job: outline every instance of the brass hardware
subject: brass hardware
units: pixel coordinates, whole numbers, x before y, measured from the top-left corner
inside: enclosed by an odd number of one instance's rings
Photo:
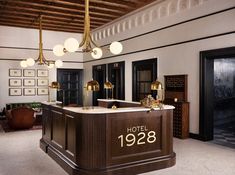
[[[111,82],[107,81],[104,83],[104,89],[111,89],[112,97],[111,97],[113,100],[113,90],[114,86]]]
[[[151,90],[162,90],[163,88],[162,83],[156,80],[157,81],[153,81],[151,84]]]
[[[100,89],[99,83],[95,80],[93,80],[89,81],[86,85],[86,90],[89,91],[99,91]]]

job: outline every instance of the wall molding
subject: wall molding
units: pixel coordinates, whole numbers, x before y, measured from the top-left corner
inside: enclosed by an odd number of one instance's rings
[[[104,25],[99,28],[94,30],[92,35],[93,39],[97,41],[100,40],[105,39],[111,36],[125,32],[132,29],[140,27],[149,23],[156,22],[162,19],[162,18],[166,18],[176,14],[178,14],[187,10],[190,10],[202,5],[208,1],[210,0],[169,0],[167,1],[160,2],[158,1],[154,2],[144,7],[122,17],[109,23]]]
[[[25,59],[16,59],[4,58],[0,58],[0,61],[16,61],[20,62],[21,61]],[[85,62],[77,61],[62,61],[65,63],[83,63]]]
[[[197,41],[204,40],[212,38],[214,38],[226,35],[233,34],[235,33],[235,29],[234,31],[223,33],[207,36],[193,39],[174,43],[165,45],[154,47],[149,48],[135,51],[130,52],[122,54],[110,56],[104,57],[100,59],[96,60],[88,60],[83,62],[83,63],[94,62],[101,60],[107,59],[110,58],[118,57],[126,55],[134,54],[136,53],[148,51],[153,50],[162,49],[160,48],[170,47],[178,45],[180,45],[193,42]]]
[[[187,20],[177,23],[167,26],[147,32],[137,35],[127,38],[120,40],[120,42],[126,41],[136,38],[146,35],[160,31],[170,28],[183,24],[198,20],[199,19],[201,19],[211,16],[222,13],[232,10],[234,10],[235,9],[235,5],[234,7],[229,8],[215,12],[205,15],[204,15],[194,18]],[[112,43],[110,43],[106,44],[99,47],[104,47],[109,45]]]
[[[136,53],[143,52],[147,51],[160,49],[163,48],[170,47],[178,45],[180,45],[197,41],[209,39],[218,37],[228,35],[233,34],[235,33],[235,29],[234,31],[223,33],[207,36],[183,41],[169,44],[155,47],[139,50],[126,53],[117,55],[110,56],[104,57],[100,59],[93,60],[81,61],[64,61],[62,62],[69,63],[84,63],[95,62],[106,59],[117,57],[128,55],[134,54]],[[0,61],[22,61],[22,59],[12,59],[4,58],[0,58]]]

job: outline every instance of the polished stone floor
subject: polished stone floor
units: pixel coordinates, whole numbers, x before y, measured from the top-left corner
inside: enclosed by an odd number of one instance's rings
[[[32,130],[30,131],[22,131],[3,133],[5,132],[0,132],[0,175],[68,175],[61,167],[39,148],[39,140],[41,137],[41,130]],[[176,153],[176,165],[173,167],[161,170],[146,173],[141,175],[235,175],[235,149],[230,148],[208,142],[202,142],[197,140],[189,139],[182,140],[178,139],[174,139],[174,150]]]

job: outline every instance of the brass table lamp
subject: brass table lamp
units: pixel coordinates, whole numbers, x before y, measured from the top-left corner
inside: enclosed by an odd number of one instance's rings
[[[50,89],[58,89],[56,90],[60,89],[60,84],[59,83],[54,81],[55,82],[51,82],[51,85],[48,86],[48,102],[52,102],[50,96],[51,96],[50,91]]]
[[[163,103],[163,87],[162,83],[156,80],[152,82],[151,85],[151,90],[162,91],[161,95],[162,93],[162,99],[161,99]],[[157,100],[158,99],[157,95],[158,96],[157,94],[156,99]]]
[[[86,91],[86,96],[87,96],[85,99],[86,101],[84,102],[85,104],[83,108],[84,109],[88,109],[90,108],[86,106],[87,102],[88,101],[86,99],[88,98],[88,92],[91,91],[99,91],[100,90],[100,86],[98,82],[96,80],[92,80],[88,82],[87,83],[85,87],[84,87]]]
[[[113,84],[111,82],[107,81],[104,83],[104,89],[111,89],[111,93],[112,95],[111,99],[113,99]],[[108,99],[108,94],[107,97]]]
[[[95,80],[93,80],[89,81],[86,85],[86,90],[89,91],[99,91],[100,89],[99,83]]]

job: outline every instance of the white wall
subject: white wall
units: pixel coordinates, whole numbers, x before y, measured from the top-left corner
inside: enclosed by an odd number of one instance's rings
[[[38,49],[39,37],[39,31],[34,29],[29,29],[12,27],[0,26],[0,45],[2,48],[0,48],[0,108],[4,107],[6,103],[30,102],[37,101],[44,101],[48,99],[48,96],[9,96],[9,68],[23,69],[20,66],[20,59],[23,59],[31,57],[37,59],[39,55],[39,50],[31,50],[27,48],[34,48]],[[74,37],[79,40],[81,39],[81,34],[48,31],[42,30],[43,48],[46,49],[51,49],[57,44],[63,44],[64,40],[70,37]],[[47,60],[53,60],[60,59],[64,61],[72,61],[83,62],[83,55],[80,53],[68,53],[63,56],[59,58],[55,56],[52,51],[43,51],[44,55]],[[61,68],[83,69],[83,63],[67,63],[65,62]],[[52,68],[54,69],[49,69],[49,82],[56,81],[56,68]],[[36,65],[36,66],[25,68],[28,69],[47,69],[47,66],[40,66]],[[52,91],[51,98],[56,100],[56,93]],[[4,47],[18,47],[22,49],[3,48]],[[14,61],[11,59],[19,59],[19,61]],[[21,86],[22,90],[25,87]],[[25,77],[19,77],[22,79]],[[7,59],[9,60],[2,60]],[[34,78],[37,79],[37,77]]]
[[[125,94],[126,100],[132,100],[132,72],[132,61],[141,60],[153,58],[158,58],[158,79],[163,82],[163,75],[180,74],[188,74],[188,100],[190,103],[190,132],[195,133],[199,133],[199,52],[205,50],[235,46],[235,34],[228,34],[230,35],[225,35],[168,47],[130,54],[117,56],[111,58],[84,63],[85,73],[84,83],[92,78],[92,66],[95,65],[120,61],[125,61]],[[235,0],[203,0],[168,0],[163,3],[152,5],[140,12],[129,15],[122,19],[94,31],[93,37],[101,44],[106,44],[113,40],[121,40],[133,35],[144,33],[152,30],[157,29],[177,23],[221,10],[235,6]],[[235,27],[234,19],[235,15],[235,9],[195,20],[143,36],[124,41],[123,43],[124,49],[123,53],[127,53],[141,50],[185,41],[218,34],[234,31]],[[176,10],[173,14],[170,7],[172,3],[176,3]],[[166,7],[166,14],[161,16],[161,9]],[[85,55],[85,61],[92,60],[92,59],[89,55]],[[105,51],[104,58],[111,55]],[[137,19],[147,19],[148,22],[141,21]],[[131,22],[133,18],[136,21],[140,21],[139,23]],[[181,8],[182,3],[186,4],[185,8]],[[157,18],[153,18],[155,13],[157,13]],[[191,6],[194,1],[196,5]],[[123,27],[120,31],[120,26]],[[147,14],[149,17],[145,18]],[[153,13],[154,10],[158,11]]]

